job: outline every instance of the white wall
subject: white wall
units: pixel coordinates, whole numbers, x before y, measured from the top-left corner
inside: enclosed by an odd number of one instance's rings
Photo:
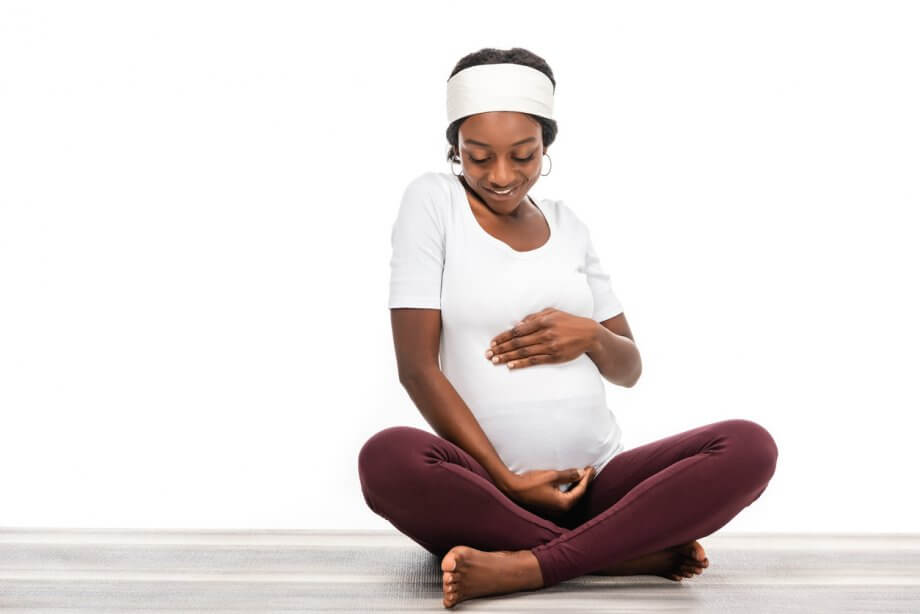
[[[715,420],[741,416],[766,425],[780,445],[779,467],[766,493],[725,528],[739,531],[917,531],[916,452],[918,344],[918,223],[920,7],[910,2],[435,3],[253,2],[5,2],[0,7],[0,460],[3,492],[0,527],[390,528],[363,503],[357,479],[356,451],[372,432],[397,423],[429,428],[397,381],[387,302],[391,224],[405,183],[424,170],[446,170],[444,84],[456,60],[478,48],[523,46],[545,57],[557,76],[558,141],[550,148],[554,167],[532,193],[564,200],[586,220],[625,307],[643,357],[644,375],[635,389],[607,388],[628,448]]]

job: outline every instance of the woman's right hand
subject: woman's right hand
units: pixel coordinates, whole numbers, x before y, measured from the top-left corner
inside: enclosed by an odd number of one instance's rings
[[[505,491],[509,497],[522,505],[536,510],[541,514],[550,518],[560,518],[575,506],[578,500],[584,493],[589,483],[594,478],[595,472],[593,465],[581,470],[577,469],[559,470],[533,470],[518,474],[512,474],[507,481]],[[577,482],[572,488],[565,492],[558,489],[558,485]],[[580,477],[578,471],[585,471]]]

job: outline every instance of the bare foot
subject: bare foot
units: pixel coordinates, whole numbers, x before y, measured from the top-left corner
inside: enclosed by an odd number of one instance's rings
[[[656,575],[677,581],[702,573],[702,569],[708,567],[709,563],[703,548],[697,540],[665,549],[661,551],[644,555],[589,574],[590,575]]]
[[[444,556],[441,562],[443,581],[444,606],[450,608],[462,601],[480,596],[501,594],[525,590],[534,590],[543,587],[542,573],[536,558],[530,550],[488,552],[461,545],[451,548]]]

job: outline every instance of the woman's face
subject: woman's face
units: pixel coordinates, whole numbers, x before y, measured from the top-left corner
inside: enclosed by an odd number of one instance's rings
[[[544,151],[541,124],[526,114],[512,111],[493,111],[473,115],[462,122],[459,131],[458,143],[463,172],[467,183],[497,214],[509,214],[514,211],[540,176]],[[507,187],[513,190],[507,195],[497,194],[494,190],[504,191]]]

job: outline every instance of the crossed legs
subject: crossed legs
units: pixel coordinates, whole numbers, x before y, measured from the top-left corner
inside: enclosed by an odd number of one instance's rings
[[[602,570],[703,537],[716,531],[762,494],[775,470],[778,449],[768,430],[747,419],[729,419],[705,425],[624,451],[615,456],[593,480],[578,503],[567,516],[554,522],[518,505],[497,488],[481,465],[460,447],[426,431],[406,426],[389,427],[370,437],[359,452],[359,479],[367,505],[428,551],[442,557],[458,545],[488,552],[502,550],[527,555],[516,559],[522,563],[535,557],[542,579],[538,586],[548,587],[571,578]],[[466,595],[476,596],[472,586]]]

